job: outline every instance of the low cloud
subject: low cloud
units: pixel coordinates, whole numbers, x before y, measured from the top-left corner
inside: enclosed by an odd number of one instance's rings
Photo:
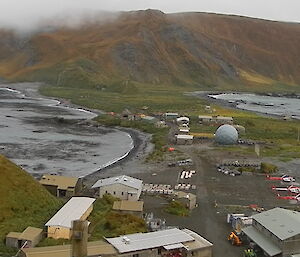
[[[76,26],[84,20],[102,20],[114,16],[107,15],[113,12],[135,10],[152,8],[161,10],[168,13],[193,11],[198,12],[211,12],[241,15],[268,19],[273,20],[300,22],[300,0],[254,0],[250,1],[244,0],[205,0],[201,1],[191,0],[125,0],[31,0],[0,0],[0,27],[13,28],[22,31],[26,31],[38,28],[48,23],[55,24],[63,22],[69,26]]]

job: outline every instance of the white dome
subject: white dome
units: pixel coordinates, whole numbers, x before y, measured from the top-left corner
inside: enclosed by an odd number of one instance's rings
[[[217,143],[225,145],[235,144],[237,142],[238,138],[238,133],[236,129],[233,126],[229,125],[221,125],[217,130],[215,134],[215,139]]]

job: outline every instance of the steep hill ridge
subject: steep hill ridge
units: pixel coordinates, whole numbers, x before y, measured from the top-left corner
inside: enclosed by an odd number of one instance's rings
[[[7,233],[12,231],[21,232],[28,226],[36,226],[42,228],[46,221],[59,209],[61,202],[54,197],[30,175],[19,167],[0,154],[0,172],[1,176],[0,185],[0,256],[5,256],[9,251],[4,245],[4,239]]]
[[[0,77],[4,77],[14,80],[38,80],[57,85],[95,87],[99,85],[109,85],[120,82],[133,81],[142,83],[178,85],[204,85],[214,87],[229,88],[242,84],[247,88],[253,86],[275,86],[292,87],[299,91],[300,79],[300,24],[275,22],[243,17],[202,13],[165,14],[155,10],[147,10],[121,13],[118,17],[105,22],[84,24],[80,28],[72,29],[64,27],[51,32],[36,34],[24,40],[16,39],[11,32],[0,31]]]

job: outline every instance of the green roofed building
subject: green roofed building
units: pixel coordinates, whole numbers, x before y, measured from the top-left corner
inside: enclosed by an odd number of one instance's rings
[[[300,212],[290,210],[281,208],[275,208],[268,211],[263,212],[252,216],[253,220],[252,226],[247,227],[241,230],[245,233],[249,240],[255,243],[258,247],[262,249],[266,256],[285,257],[289,257],[300,256]]]

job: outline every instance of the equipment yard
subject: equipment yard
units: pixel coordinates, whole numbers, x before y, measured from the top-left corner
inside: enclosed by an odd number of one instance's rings
[[[148,213],[152,212],[155,216],[166,220],[168,226],[186,227],[199,233],[210,241],[214,243],[214,256],[219,257],[226,256],[237,257],[242,255],[243,250],[247,246],[233,246],[228,242],[227,238],[232,230],[231,226],[226,223],[226,217],[228,213],[246,213],[250,215],[253,211],[249,206],[259,206],[265,209],[270,209],[275,207],[294,208],[298,206],[294,202],[278,199],[272,188],[273,185],[283,187],[287,184],[279,181],[270,181],[266,179],[265,175],[244,173],[240,176],[226,176],[217,170],[214,164],[210,163],[197,148],[197,146],[191,146],[188,151],[185,145],[182,150],[189,154],[193,161],[193,166],[185,166],[168,167],[166,163],[162,163],[152,172],[131,174],[135,177],[139,178],[148,183],[157,184],[170,184],[173,190],[178,183],[192,184],[195,185],[195,189],[190,188],[189,192],[196,194],[197,198],[198,207],[193,210],[188,217],[182,217],[169,214],[164,211],[164,206],[167,205],[167,200],[160,193],[149,195],[144,193],[143,197],[145,204],[145,212]],[[182,179],[180,175],[184,169],[196,171],[192,178]]]

